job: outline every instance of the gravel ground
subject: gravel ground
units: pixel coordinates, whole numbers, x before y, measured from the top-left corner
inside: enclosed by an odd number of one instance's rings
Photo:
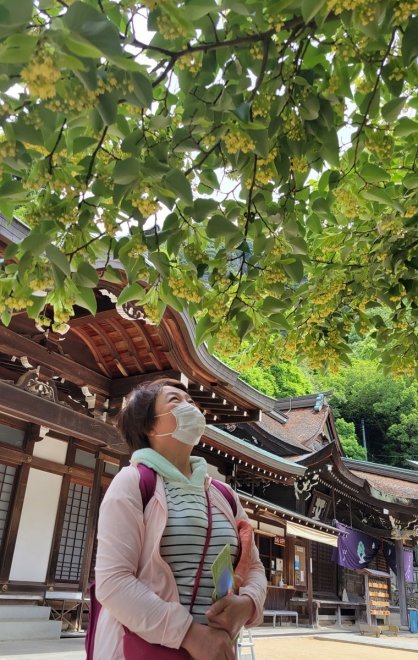
[[[354,660],[358,659],[377,660],[411,660],[414,656],[408,651],[386,649],[340,642],[313,639],[312,637],[299,638],[293,637],[276,637],[265,639],[255,639],[255,650],[256,660],[332,660],[336,658],[340,660]],[[252,658],[247,647],[240,659],[242,660]]]

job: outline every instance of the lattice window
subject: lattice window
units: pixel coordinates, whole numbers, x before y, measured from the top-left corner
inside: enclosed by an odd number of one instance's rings
[[[75,583],[80,580],[82,562],[87,531],[88,517],[90,504],[91,488],[77,484],[72,483],[69,490],[59,551],[55,578],[58,581],[63,581]]]
[[[313,589],[314,593],[323,594],[336,596],[337,590],[337,570],[336,563],[331,560],[332,552],[333,548],[328,545],[315,542],[312,542],[311,546],[313,566]]]
[[[3,537],[5,531],[9,510],[13,488],[16,472],[16,468],[8,465],[0,464],[0,548],[1,548]]]

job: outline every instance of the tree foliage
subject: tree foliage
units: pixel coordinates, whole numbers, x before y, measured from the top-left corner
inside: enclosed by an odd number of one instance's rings
[[[407,458],[418,460],[418,433],[417,420],[418,398],[418,382],[404,377],[395,379],[382,373],[376,361],[355,359],[350,367],[343,368],[338,375],[327,376],[321,385],[334,391],[330,401],[335,417],[344,419],[337,419],[337,428],[340,434],[340,423],[353,422],[357,437],[362,437],[361,420],[364,419],[368,459],[375,462],[408,467]]]
[[[260,363],[247,365],[245,357],[241,356],[230,358],[232,357],[222,356],[222,360],[227,364],[239,372],[240,378],[256,389],[274,398],[281,398],[298,396],[302,396],[313,390],[313,382],[309,375],[304,372],[299,366],[285,362],[278,362],[269,366],[264,366]]]
[[[346,457],[361,460],[366,460],[366,449],[360,445],[358,438],[356,434],[355,427],[353,422],[348,422],[342,418],[338,418],[336,421],[336,426],[338,433],[338,435]]]
[[[417,113],[418,0],[181,0],[0,0],[0,211],[10,220],[14,214],[28,224],[32,233],[17,247],[8,248],[0,277],[2,322],[7,325],[13,312],[23,308],[39,323],[63,333],[76,304],[95,312],[96,261],[105,263],[100,275],[113,281],[120,276],[110,263],[118,258],[127,274],[120,301],[139,300],[150,319],[159,320],[167,304],[198,318],[197,337],[212,349],[225,340],[233,352],[245,336],[259,356],[288,358],[305,354],[313,365],[349,360],[347,338],[353,327],[360,332],[373,331],[383,363],[407,372],[416,365],[418,205]]]

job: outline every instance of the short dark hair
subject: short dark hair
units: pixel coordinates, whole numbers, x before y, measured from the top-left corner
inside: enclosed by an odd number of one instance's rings
[[[132,390],[127,399],[118,416],[117,423],[118,428],[124,439],[132,451],[143,448],[150,447],[148,434],[151,430],[155,421],[155,402],[158,395],[162,388],[166,386],[170,386],[188,392],[187,387],[180,381],[174,379],[164,378],[160,378],[152,381],[145,381]]]

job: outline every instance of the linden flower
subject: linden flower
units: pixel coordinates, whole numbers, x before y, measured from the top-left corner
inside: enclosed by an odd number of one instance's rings
[[[56,84],[61,76],[61,72],[55,65],[52,57],[47,54],[40,54],[33,59],[21,72],[21,78],[27,85],[30,95],[39,97],[41,99],[47,99],[55,96],[56,90]]]

